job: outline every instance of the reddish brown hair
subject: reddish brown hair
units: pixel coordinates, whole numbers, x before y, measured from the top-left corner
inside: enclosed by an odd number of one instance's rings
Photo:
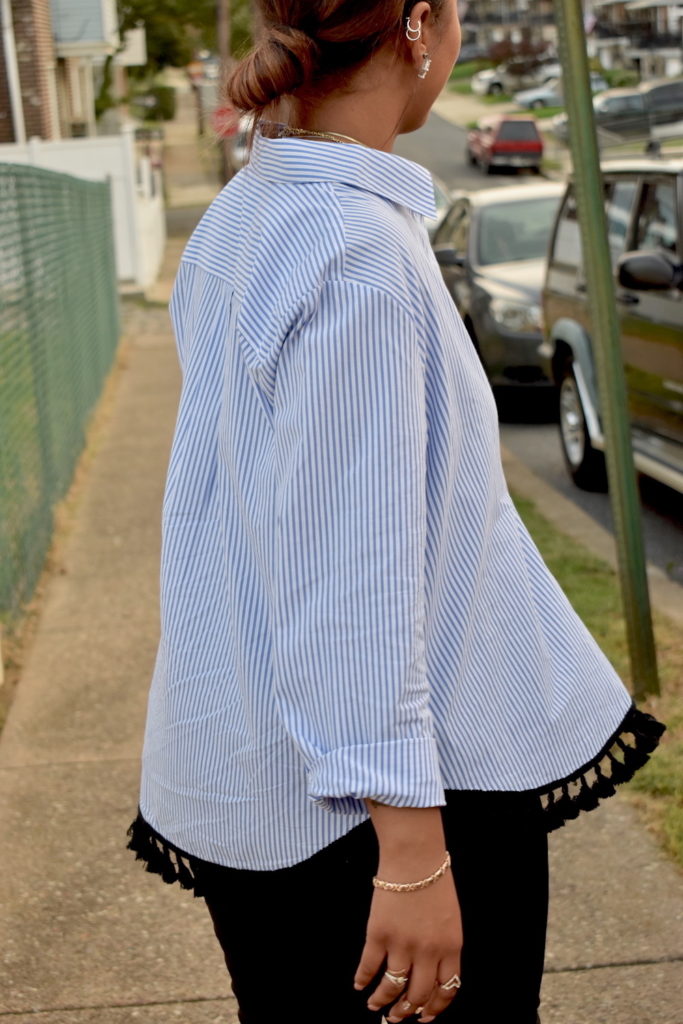
[[[257,44],[251,52],[232,72],[226,84],[227,97],[238,110],[258,113],[281,97],[293,94],[317,80],[332,80],[362,64],[387,43],[398,43],[405,28],[405,19],[417,0],[321,0],[315,4],[308,0],[257,0],[261,17],[262,31]],[[429,0],[436,17],[444,4],[444,0]]]

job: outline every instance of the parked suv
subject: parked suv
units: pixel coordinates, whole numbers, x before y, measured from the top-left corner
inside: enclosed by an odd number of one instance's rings
[[[502,66],[502,81],[505,92],[512,94],[518,91],[538,85],[562,74],[562,66],[556,59],[518,58],[509,61]]]
[[[457,195],[433,239],[433,248],[447,288],[460,313],[491,383],[496,389],[528,387],[552,390],[552,382],[539,363],[539,348],[542,343],[540,297],[550,234],[563,193],[563,185],[554,182],[534,181],[522,185],[483,189]]]
[[[472,76],[470,83],[472,91],[479,95],[496,95],[505,91],[512,92],[537,85],[562,74],[562,67],[555,59],[526,58],[518,58],[503,63],[494,68],[483,69]]]
[[[608,239],[614,272],[635,464],[638,470],[683,493],[683,159],[626,161],[605,164],[603,170]],[[566,465],[576,484],[591,491],[605,487],[604,442],[591,336],[593,327],[589,305],[574,189],[570,181],[551,237],[547,275],[542,298],[545,340],[541,352],[558,387],[560,434]]]
[[[595,119],[598,129],[624,136],[648,136],[656,126],[671,123],[683,119],[683,78],[675,79],[661,79],[643,83],[635,88],[622,88],[606,90],[593,99]],[[552,119],[552,129],[557,136],[565,140],[568,136],[568,119],[566,113],[560,113]]]
[[[480,120],[475,128],[468,133],[467,142],[467,160],[472,165],[479,165],[485,173],[490,173],[492,168],[500,166],[539,169],[542,161],[544,145],[533,117],[493,115]]]

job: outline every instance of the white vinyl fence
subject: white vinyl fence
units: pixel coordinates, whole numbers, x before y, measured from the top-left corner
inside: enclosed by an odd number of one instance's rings
[[[156,280],[161,264],[165,242],[165,222],[160,170],[152,168],[149,158],[137,156],[132,128],[126,127],[117,135],[66,139],[51,141],[33,138],[25,144],[0,144],[0,162],[27,164],[72,175],[80,178],[111,181],[116,267],[119,282],[132,282],[144,289]]]

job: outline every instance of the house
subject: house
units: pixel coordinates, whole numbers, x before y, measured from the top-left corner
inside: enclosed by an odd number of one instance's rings
[[[668,0],[630,0],[626,3],[629,31],[629,45],[627,49],[627,58],[639,71],[642,77],[677,76],[683,74],[683,7]]]
[[[557,39],[553,0],[474,0],[470,3],[466,0],[459,5],[464,37],[486,46],[507,40],[514,44],[525,42],[555,46]]]
[[[58,77],[59,106],[63,114],[63,134],[72,136],[95,135],[95,97],[94,78],[95,68],[103,58],[114,53],[119,45],[118,20],[115,0],[51,0],[53,29],[56,54],[60,63],[60,73]]]
[[[57,91],[57,59],[52,31],[50,0],[1,0],[3,44],[0,50],[0,143],[24,141],[32,136],[48,139],[59,138],[61,133]]]
[[[115,0],[1,0],[3,39],[0,62],[0,131],[0,162],[32,165],[86,179],[110,182],[113,235],[118,279],[123,286],[145,289],[157,278],[163,254],[165,239],[164,201],[160,169],[136,145],[134,124],[121,124],[115,132],[99,134],[95,121],[95,82],[104,59],[120,50]],[[120,52],[122,73],[129,64],[144,62],[144,27],[137,27]]]
[[[96,64],[119,47],[118,21],[115,0],[0,0],[2,7],[3,44],[0,54],[0,142],[22,142],[29,138],[55,139],[96,134],[93,77]]]
[[[592,0],[592,29],[588,39],[589,55],[597,57],[605,68],[623,67],[637,70],[642,78],[683,75],[683,7],[670,0]]]

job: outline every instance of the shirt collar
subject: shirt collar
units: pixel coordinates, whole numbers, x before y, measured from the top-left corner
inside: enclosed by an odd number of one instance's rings
[[[376,194],[428,218],[436,218],[434,187],[430,173],[422,166],[394,154],[359,145],[300,138],[269,139],[256,132],[249,163],[259,176],[272,180],[295,183],[331,181],[340,183]]]

